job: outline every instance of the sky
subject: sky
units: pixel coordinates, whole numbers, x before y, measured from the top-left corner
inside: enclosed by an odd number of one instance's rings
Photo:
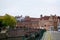
[[[41,13],[43,15],[52,15],[50,14],[55,15],[55,14],[59,16],[60,16],[60,0],[0,0],[0,16],[3,15],[5,15],[7,13],[13,16],[21,16],[19,15],[25,16],[38,17],[40,17]]]

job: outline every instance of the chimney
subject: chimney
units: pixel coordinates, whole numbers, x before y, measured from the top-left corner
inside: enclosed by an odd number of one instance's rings
[[[42,14],[40,16],[42,19]]]

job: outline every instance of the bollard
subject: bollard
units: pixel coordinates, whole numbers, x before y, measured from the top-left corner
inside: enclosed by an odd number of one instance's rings
[[[32,33],[30,33],[30,40],[32,40]]]
[[[36,32],[34,33],[35,37],[35,40],[37,40],[36,37]]]
[[[25,36],[23,34],[22,39],[23,40],[25,40]]]

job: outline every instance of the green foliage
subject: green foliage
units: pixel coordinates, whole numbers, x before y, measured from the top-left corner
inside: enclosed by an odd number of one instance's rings
[[[0,21],[0,27],[4,26],[3,25],[2,22],[3,22],[1,18]]]
[[[7,14],[5,14],[4,19],[4,20],[8,27],[9,26],[13,28],[14,27],[16,23],[16,19],[14,17]]]
[[[13,28],[15,26],[16,22],[16,21],[15,17],[14,17],[10,15],[6,14],[1,18],[0,19],[0,27],[5,27],[9,26]]]

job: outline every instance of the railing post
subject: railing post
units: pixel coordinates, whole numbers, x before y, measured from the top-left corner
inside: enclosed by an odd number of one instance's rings
[[[32,34],[30,32],[30,40],[32,40]]]
[[[25,36],[23,34],[22,39],[23,40],[25,40]]]
[[[35,37],[35,40],[36,40],[36,33],[34,33]]]

